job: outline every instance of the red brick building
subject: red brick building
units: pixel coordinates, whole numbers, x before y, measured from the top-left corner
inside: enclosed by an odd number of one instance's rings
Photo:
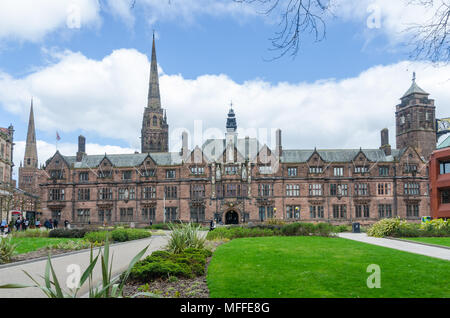
[[[437,150],[431,155],[430,164],[430,186],[431,214],[432,218],[450,218],[450,149],[449,147]]]
[[[145,224],[176,220],[204,222],[214,219],[228,223],[256,222],[271,218],[287,220],[324,221],[335,223],[349,223],[355,221],[371,223],[381,218],[398,216],[414,220],[430,214],[427,162],[427,157],[436,144],[428,144],[436,132],[429,122],[434,123],[434,101],[428,100],[428,94],[418,87],[415,80],[397,107],[397,143],[402,145],[400,149],[390,149],[388,129],[382,130],[380,149],[303,150],[299,149],[283,149],[280,129],[276,134],[276,148],[272,149],[253,138],[238,136],[236,116],[231,108],[226,124],[227,132],[223,139],[209,139],[202,145],[188,150],[188,135],[184,132],[180,151],[168,153],[168,129],[167,118],[161,107],[156,62],[156,51],[153,45],[148,104],[144,112],[142,130],[142,153],[115,155],[90,155],[85,153],[85,139],[80,135],[78,153],[71,157],[58,152],[46,162],[39,179],[42,210],[46,218],[66,219],[76,224],[97,223],[128,223]]]

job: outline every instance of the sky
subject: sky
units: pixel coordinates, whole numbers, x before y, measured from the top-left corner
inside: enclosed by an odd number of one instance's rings
[[[390,128],[390,144],[395,148],[395,106],[411,84],[412,73],[417,72],[417,82],[436,102],[437,118],[450,116],[450,65],[436,65],[424,60],[411,60],[408,27],[429,18],[431,11],[414,5],[406,6],[407,0],[333,0],[332,14],[326,16],[326,38],[318,43],[308,34],[303,38],[300,50],[295,58],[288,56],[274,60],[278,53],[272,50],[270,39],[279,29],[279,11],[267,16],[261,14],[262,8],[227,0],[137,0],[134,8],[130,8],[130,0],[1,0],[0,5],[0,127],[15,126],[15,144],[14,160],[17,168],[23,159],[31,97],[33,98],[39,161],[43,164],[58,150],[65,155],[76,155],[77,137],[81,134],[87,138],[87,154],[133,153],[140,150],[140,133],[143,112],[147,102],[152,35],[155,31],[162,103],[167,112],[169,127],[169,151],[179,151],[181,147],[181,134],[184,129],[190,132],[190,149],[211,137],[223,137],[227,115],[232,101],[241,137],[248,135],[274,147],[274,129],[282,129],[284,149],[379,148],[381,128]],[[56,147],[56,131],[62,137]]]

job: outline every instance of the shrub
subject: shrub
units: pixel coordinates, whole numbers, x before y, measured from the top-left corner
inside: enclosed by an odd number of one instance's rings
[[[330,236],[335,232],[335,228],[329,223],[320,222],[322,223],[316,223],[316,234],[320,236]]]
[[[347,232],[352,231],[352,226],[350,225],[339,225],[334,227],[334,231],[337,233]]]
[[[123,229],[116,229],[111,232],[112,236],[112,239],[117,242],[123,242],[140,239],[146,238],[151,236],[151,234],[149,231],[142,229],[138,229],[127,228]]]
[[[97,247],[102,246],[102,243],[96,242],[91,242],[86,240],[83,240],[79,241],[71,241],[63,242],[53,245],[46,247],[49,249],[59,249],[63,250],[72,251],[78,250],[87,249],[91,247]]]
[[[93,232],[90,232],[85,235],[84,238],[85,239],[90,242],[95,243],[102,243],[106,241],[106,239],[111,240],[111,233],[113,232],[103,231],[97,231]]]
[[[202,249],[204,248],[205,240],[202,236],[200,232],[201,230],[201,226],[196,226],[190,223],[186,224],[170,225],[171,233],[170,238],[168,244],[168,250],[174,253],[180,253],[186,249],[191,248]]]
[[[200,276],[205,274],[206,259],[212,255],[212,253],[205,249],[189,248],[179,253],[174,253],[167,251],[155,251],[152,254],[136,264],[130,272],[130,279],[141,282],[146,282],[160,278],[174,279],[174,277],[181,277],[192,278],[196,276]]]
[[[316,226],[312,223],[304,223],[297,222],[289,224],[288,224],[282,227],[281,230],[282,234],[286,236],[306,236],[314,234],[316,231]]]
[[[390,218],[386,219],[383,219],[377,222],[370,227],[367,232],[367,235],[375,237],[381,237],[392,236],[396,233],[398,232],[400,225],[401,221],[400,218]]]
[[[11,260],[17,246],[17,244],[13,244],[11,239],[13,238],[10,237],[6,238],[0,238],[0,264],[9,263]]]
[[[110,240],[117,242],[124,242],[139,239],[150,237],[151,233],[146,230],[141,229],[123,228],[118,228],[112,231],[101,231],[89,232],[83,237],[90,242],[105,242],[107,238]]]
[[[29,229],[25,231],[19,231],[13,232],[12,236],[15,237],[19,238],[20,237],[48,237],[49,235],[49,231],[44,229],[43,230],[39,229]]]
[[[448,221],[438,220],[427,221],[427,222],[421,224],[409,223],[405,220],[401,220],[398,218],[393,219],[384,219],[376,223],[366,231],[369,236],[382,237],[390,236],[399,237],[431,237],[450,236],[450,227]]]
[[[420,228],[422,226],[419,224],[413,223],[409,223],[405,221],[402,221],[399,226],[397,230],[393,233],[392,232],[392,236],[401,237],[417,237],[422,236],[422,232]]]
[[[91,229],[87,229],[83,228],[79,229],[68,229],[62,228],[60,229],[55,229],[50,231],[48,235],[49,237],[60,238],[82,238],[88,233],[94,232],[96,230]]]
[[[268,218],[265,222],[265,224],[270,225],[279,225],[281,226],[286,224],[286,222],[285,221],[273,218],[269,219]]]

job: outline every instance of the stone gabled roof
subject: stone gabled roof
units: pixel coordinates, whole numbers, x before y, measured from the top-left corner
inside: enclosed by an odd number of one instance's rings
[[[387,156],[383,150],[377,149],[335,149],[331,150],[283,150],[281,160],[282,163],[306,163],[309,159],[314,153],[316,151],[325,162],[352,162],[359,153],[361,152],[366,156],[369,161],[374,162],[391,162],[395,160],[400,154],[401,150],[392,149],[392,155]]]
[[[97,168],[103,159],[106,158],[116,167],[136,167],[142,164],[145,159],[149,156],[153,159],[156,164],[163,166],[178,165],[182,163],[182,159],[179,153],[167,152],[169,153],[153,153],[149,154],[145,153],[129,154],[98,155],[87,155],[83,156],[82,161],[77,163],[76,156],[63,156],[65,160],[69,163],[69,165],[75,168]]]

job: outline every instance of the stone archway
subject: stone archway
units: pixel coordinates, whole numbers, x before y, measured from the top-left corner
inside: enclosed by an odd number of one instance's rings
[[[234,210],[230,210],[225,213],[225,224],[229,225],[230,224],[239,224],[239,213]]]

